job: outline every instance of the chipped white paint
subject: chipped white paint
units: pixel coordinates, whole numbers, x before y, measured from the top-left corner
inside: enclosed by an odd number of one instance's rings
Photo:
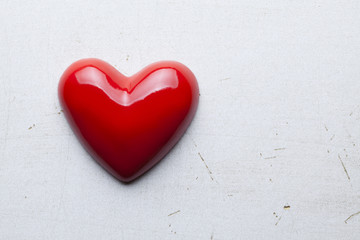
[[[315,1],[260,0],[142,1],[46,1],[4,1],[0,2],[0,239],[302,239],[360,239],[360,53],[360,1],[319,0]],[[167,157],[150,172],[132,184],[124,185],[116,181],[97,165],[80,146],[65,121],[57,98],[57,82],[64,69],[75,60],[85,57],[96,57],[106,60],[125,74],[132,74],[153,61],[168,59],[180,61],[192,69],[199,81],[201,93],[199,109],[193,124],[179,143]]]

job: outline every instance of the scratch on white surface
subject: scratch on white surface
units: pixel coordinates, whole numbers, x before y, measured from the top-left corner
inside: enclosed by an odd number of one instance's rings
[[[178,210],[174,212],[169,214],[168,217],[169,215],[169,217],[174,215],[180,212],[180,210]]]
[[[275,224],[276,227],[280,221],[282,217],[281,215],[278,219],[278,220]]]
[[[263,158],[267,160],[270,159],[274,159],[278,156],[271,156],[269,157]]]
[[[357,212],[349,216],[344,222],[347,224],[348,223],[346,222],[355,216],[360,214],[360,210],[359,212]]]
[[[60,115],[61,113],[61,111],[58,112],[45,114],[44,116],[49,117],[47,116]]]
[[[278,148],[274,149],[274,151],[277,151],[286,150],[286,148]]]
[[[278,220],[275,222],[275,226],[277,226],[281,220],[283,215],[279,216],[276,212],[273,212],[274,217]],[[290,206],[289,205],[285,205],[284,208],[284,210],[286,210],[290,209]]]
[[[339,154],[338,153],[338,157],[342,165],[348,179],[349,181],[350,179],[350,177],[346,168]]]
[[[201,154],[200,153],[199,151],[198,153],[199,157],[200,157],[208,171],[209,175],[212,181],[213,179],[214,181],[213,175],[212,177],[212,173],[205,161]]]
[[[197,148],[197,145],[195,141],[192,137],[190,137],[193,142],[195,147]]]
[[[213,182],[214,180],[214,179],[212,175],[212,172],[205,161],[205,160],[200,153],[199,151],[198,153],[199,157],[200,157],[208,171],[210,177]],[[197,145],[193,138],[190,137],[193,142],[195,147],[197,148]],[[199,177],[195,178],[198,179],[198,178]],[[218,183],[216,180],[215,181]]]
[[[229,77],[227,78],[221,79],[219,80],[220,82],[232,79]]]

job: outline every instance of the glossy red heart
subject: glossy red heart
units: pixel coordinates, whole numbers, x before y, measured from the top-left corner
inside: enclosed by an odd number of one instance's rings
[[[114,176],[123,182],[129,182],[140,176],[162,159],[181,137],[189,125],[195,114],[199,98],[199,90],[195,76],[187,67],[177,62],[165,61],[152,64],[133,76],[127,77],[118,72],[114,67],[99,59],[83,59],[70,65],[60,79],[59,88],[59,98],[66,117],[76,135],[89,153],[106,169]]]

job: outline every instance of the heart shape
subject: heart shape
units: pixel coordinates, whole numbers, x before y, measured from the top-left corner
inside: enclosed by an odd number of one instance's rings
[[[131,181],[143,174],[161,160],[183,135],[195,115],[199,99],[199,90],[195,76],[187,67],[177,62],[169,61],[158,62],[150,65],[131,77],[124,76],[108,63],[98,59],[84,59],[74,63],[67,68],[60,80],[58,91],[61,104],[68,122],[84,147],[93,157],[102,166],[118,179],[125,182]]]

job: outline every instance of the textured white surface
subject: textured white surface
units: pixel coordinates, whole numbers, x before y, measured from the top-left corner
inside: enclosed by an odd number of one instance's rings
[[[195,1],[35,1],[0,0],[0,239],[360,239],[360,233],[360,195],[360,0],[339,1],[329,0],[306,1],[269,0]],[[62,73],[73,61],[87,57],[97,57],[109,62],[125,74],[132,74],[154,61],[170,59],[182,62],[194,72],[198,79],[201,93],[199,109],[194,122],[181,140],[165,159],[147,174],[132,184],[124,185],[114,179],[94,162],[78,143],[61,113],[57,96],[57,83]]]

